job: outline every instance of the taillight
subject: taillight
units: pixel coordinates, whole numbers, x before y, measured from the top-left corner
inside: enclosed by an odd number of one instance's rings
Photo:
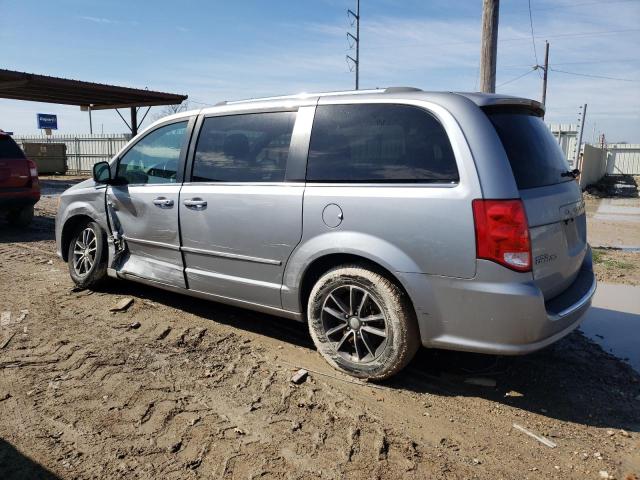
[[[29,167],[30,177],[33,178],[37,178],[38,176],[37,169],[37,165],[31,160],[27,160],[28,165]]]
[[[29,170],[29,175],[32,187],[33,186],[38,186],[39,184],[37,168],[37,166],[35,162],[31,160],[27,159],[28,166]]]
[[[477,200],[472,201],[476,239],[477,258],[494,261],[511,269],[524,272],[531,270],[531,247],[528,224],[524,206],[521,200]]]

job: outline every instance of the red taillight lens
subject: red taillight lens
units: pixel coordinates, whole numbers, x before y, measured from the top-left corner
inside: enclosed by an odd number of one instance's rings
[[[37,178],[38,176],[37,170],[37,166],[35,162],[31,160],[27,160],[28,165],[29,167],[30,177],[33,178]]]
[[[37,166],[35,162],[31,160],[27,159],[28,166],[29,170],[29,173],[31,184],[34,188],[35,187],[39,186],[39,181],[38,177]]]
[[[491,260],[514,270],[526,272],[531,270],[531,248],[528,225],[525,210],[521,200],[473,200],[472,204],[474,217],[476,240],[477,258]]]

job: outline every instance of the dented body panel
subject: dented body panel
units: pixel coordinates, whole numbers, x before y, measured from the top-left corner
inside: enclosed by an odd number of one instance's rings
[[[153,124],[113,158],[110,169],[115,176],[119,159],[138,141],[161,126],[189,120],[188,136],[180,154],[176,181],[170,184],[109,186],[108,190],[89,179],[63,193],[55,227],[59,254],[65,259],[65,232],[74,218],[91,217],[108,232],[109,274],[192,295],[300,320],[306,316],[305,282],[316,264],[330,258],[360,259],[387,272],[411,298],[420,330],[421,341],[424,346],[503,354],[528,353],[556,341],[576,327],[589,306],[595,287],[579,189],[574,181],[530,190],[518,188],[505,149],[483,108],[499,105],[541,109],[536,102],[497,95],[438,93],[398,90],[323,94],[228,103],[216,107],[174,115]],[[403,105],[418,108],[436,118],[450,140],[460,180],[447,183],[314,183],[304,180],[315,111],[322,105]],[[198,135],[206,118],[264,112],[297,112],[291,139],[286,174],[282,182],[205,182],[191,178]],[[517,272],[489,261],[477,259],[472,204],[473,199],[522,199],[528,215],[534,262],[532,272]]]

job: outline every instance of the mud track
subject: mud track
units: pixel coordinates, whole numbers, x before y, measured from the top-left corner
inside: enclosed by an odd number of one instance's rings
[[[46,197],[38,206],[36,222],[25,232],[0,224],[0,312],[6,312],[0,332],[0,360],[0,478],[321,478],[385,479],[406,478],[598,478],[602,470],[621,480],[640,473],[640,376],[576,332],[553,347],[528,357],[506,358],[421,350],[407,371],[381,385],[366,384],[335,372],[315,352],[305,327],[294,322],[156,290],[131,283],[111,281],[101,292],[74,291],[65,266],[54,254],[53,230],[54,200]],[[514,422],[551,440],[558,446],[551,449],[513,428]],[[301,386],[290,383],[291,374],[303,366],[311,373]],[[125,296],[135,300],[125,313],[108,311]],[[477,386],[464,382],[470,378],[496,380],[496,386]]]

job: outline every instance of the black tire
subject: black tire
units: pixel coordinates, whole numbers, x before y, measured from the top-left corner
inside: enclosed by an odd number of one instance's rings
[[[310,332],[317,349],[327,362],[335,368],[355,377],[371,380],[382,380],[390,377],[402,370],[413,358],[420,345],[418,329],[414,311],[408,297],[396,284],[380,274],[358,265],[347,265],[337,267],[327,272],[317,281],[310,294],[307,311]]]
[[[108,254],[106,246],[107,245],[106,234],[102,228],[94,221],[81,223],[74,231],[69,244],[68,251],[68,263],[70,275],[75,284],[80,288],[93,288],[101,283],[107,276],[107,258]],[[85,252],[89,255],[94,254],[93,260],[80,258],[82,255],[77,252]],[[85,233],[89,230],[92,232],[94,241],[90,240],[92,233]]]
[[[34,214],[34,209],[33,204],[19,209],[13,210],[8,213],[7,218],[8,222],[12,225],[20,227],[27,227],[31,222],[33,218]]]

